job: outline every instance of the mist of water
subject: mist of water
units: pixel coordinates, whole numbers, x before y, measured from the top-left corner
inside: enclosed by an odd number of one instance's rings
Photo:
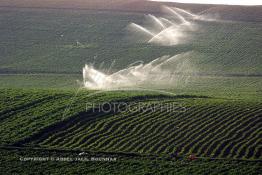
[[[97,90],[107,90],[129,88],[138,88],[140,87],[153,89],[154,88],[160,89],[172,88],[185,85],[194,71],[194,68],[189,60],[195,52],[189,52],[171,56],[164,56],[156,59],[148,63],[143,63],[141,60],[130,65],[125,68],[114,73],[109,73],[112,71],[98,69],[90,65],[86,65],[83,69],[83,83],[85,88]],[[202,14],[198,15],[182,9],[163,6],[163,12],[168,15],[157,17],[151,14],[147,15],[147,23],[152,25],[145,27],[139,24],[131,23],[128,27],[129,31],[130,31],[144,40],[144,42],[168,46],[173,46],[190,41],[190,32],[193,32],[198,29],[195,21],[202,20],[209,21],[210,19],[203,16]],[[113,68],[110,65],[108,69]]]
[[[129,26],[133,28],[135,31],[142,32],[145,34],[150,36],[153,37],[156,35],[147,29],[137,24],[133,23],[132,22]]]
[[[191,76],[180,73],[187,71],[189,72],[193,69],[190,64],[186,58],[190,57],[191,52],[190,52],[172,56],[164,56],[156,59],[150,62],[145,64],[141,62],[137,62],[137,65],[133,64],[126,68],[118,71],[114,73],[110,74],[100,71],[96,69],[92,66],[86,65],[83,69],[84,86],[89,89],[104,90],[130,88],[148,87],[149,88],[166,88],[170,87],[171,88],[176,86],[182,82],[186,82],[186,80]]]
[[[204,14],[194,14],[186,10],[174,7],[162,6],[162,10],[166,15],[163,17],[157,17],[151,14],[147,15],[148,23],[153,24],[148,26],[143,26],[138,24],[132,23],[128,26],[128,31],[130,31],[134,39],[144,42],[162,45],[167,46],[172,46],[185,43],[191,41],[190,33],[194,33],[198,28],[196,21],[216,21],[217,19],[211,17]]]

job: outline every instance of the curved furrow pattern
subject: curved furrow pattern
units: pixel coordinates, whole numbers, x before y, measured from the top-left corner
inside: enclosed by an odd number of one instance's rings
[[[158,121],[170,120],[170,119],[167,114],[169,113],[165,112],[164,114],[160,108],[159,112],[152,112],[150,115],[149,119],[144,120],[144,119],[138,121],[138,123],[131,124],[129,128],[125,129],[125,132],[121,134],[120,132],[115,134],[114,135],[114,136],[109,138],[106,142],[102,142],[104,143],[98,147],[100,147],[105,146],[103,145],[107,143],[107,148],[109,144],[110,146],[110,141],[116,140],[120,140],[127,139],[130,137],[136,137],[142,134],[144,134],[148,132],[148,130],[152,129],[152,124],[155,120],[156,119]]]
[[[168,125],[160,132],[159,132],[155,135],[153,137],[149,137],[145,143],[145,141],[143,137],[142,137],[139,139],[135,138],[135,140],[133,140],[129,141],[133,144],[125,144],[129,147],[124,147],[124,150],[127,150],[129,148],[131,150],[135,149],[139,150],[148,145],[153,145],[150,143],[148,143],[155,139],[158,140],[157,138],[161,137],[159,136],[165,137],[163,136],[167,133],[165,132],[170,132],[170,128],[174,128],[175,127],[175,123],[172,123]],[[178,121],[179,122],[180,120],[178,119],[184,119],[184,121],[183,121],[178,124],[177,123],[177,127],[182,125],[182,123],[187,123],[190,118],[189,114],[187,118],[184,118],[182,117],[188,114],[187,113],[183,113],[183,114],[177,117]],[[148,150],[147,148],[146,150]]]
[[[175,126],[171,124],[170,123],[170,119],[167,118],[172,118],[172,116],[170,115],[166,115],[167,119],[165,120],[159,120],[155,121],[155,123],[154,128],[153,126],[151,130],[143,130],[139,133],[137,135],[134,139],[128,141],[128,139],[126,139],[123,141],[127,144],[122,145],[121,149],[128,151],[134,151],[138,150],[137,147],[138,146],[144,145],[144,142],[147,136],[150,138],[150,135],[151,137],[154,132],[155,134],[155,130],[161,130],[161,129],[165,130],[166,126],[168,128],[172,128]]]
[[[142,114],[137,115],[132,118],[132,120],[129,119],[131,118],[125,118],[124,116],[124,120],[120,121],[122,122],[116,121],[112,121],[108,123],[106,123],[104,127],[100,130],[98,130],[94,132],[89,132],[87,133],[83,132],[80,136],[79,142],[72,142],[70,146],[71,147],[83,147],[83,145],[87,145],[94,142],[95,140],[99,138],[100,135],[105,134],[105,135],[108,134],[113,131],[117,130],[117,128],[123,124],[127,123],[125,122],[130,122],[136,120],[141,115],[147,112],[145,111],[143,111]],[[147,114],[150,118],[150,114]]]
[[[248,150],[245,155],[246,158],[249,159],[255,154],[255,155],[258,154],[258,157],[261,157],[262,145],[262,141],[260,136],[260,140],[259,138],[256,143],[252,146],[248,148]],[[257,150],[257,152],[254,151]]]
[[[163,113],[160,115],[156,115],[157,119],[158,122],[157,122],[153,120],[151,122],[147,122],[146,126],[142,126],[145,124],[143,123],[142,122],[136,130],[134,130],[124,137],[122,138],[124,139],[119,138],[115,138],[115,140],[111,142],[110,146],[111,145],[115,145],[115,146],[120,148],[120,150],[127,144],[128,146],[131,141],[131,143],[136,140],[138,139],[136,138],[147,136],[151,134],[154,130],[158,128],[162,128],[163,126],[164,125],[160,125],[159,122],[163,123],[161,122],[167,121],[169,122],[171,115],[167,115],[167,113]],[[158,118],[162,116],[165,116],[162,118]],[[153,124],[151,123],[154,122]]]
[[[207,137],[214,132],[216,132],[217,127],[230,120],[230,114],[231,114],[235,111],[228,112],[228,109],[232,109],[228,107],[229,108],[224,108],[224,111],[223,111],[218,114],[219,118],[216,119],[210,123],[209,123],[204,127],[199,130],[200,131],[195,133],[191,136],[192,140],[193,141],[188,142],[188,144],[184,146],[183,150],[187,153],[191,149],[193,150],[192,152],[195,153],[198,151],[194,152],[194,150],[194,149],[191,148],[193,147],[198,144],[202,140]]]
[[[69,141],[71,136],[74,137],[78,133],[89,128],[90,131],[92,131],[92,128],[98,129],[96,128],[102,128],[103,126],[96,121],[98,120],[96,120],[88,125],[84,122],[86,121],[80,121],[78,126],[73,123],[75,122],[71,122],[68,124],[68,128],[61,128],[61,131],[56,134],[51,135],[49,138],[42,143],[44,145],[50,143],[50,145],[54,145],[58,142],[60,146],[61,145],[63,144],[61,143]],[[94,117],[92,118],[98,118],[101,116],[108,115],[110,116],[114,114],[108,113],[98,113],[94,112],[90,115]],[[114,117],[110,117],[114,119],[111,120],[117,120],[124,117],[120,116]],[[61,141],[61,137],[59,136],[65,136],[66,134],[67,139],[64,138],[66,137],[62,137],[63,140],[62,141],[64,142],[59,142]],[[128,114],[130,115],[126,117],[132,116],[132,114]],[[103,120],[102,118],[102,121],[109,121],[107,120]],[[85,118],[90,118],[88,117],[87,117]],[[75,129],[76,128],[78,129]]]
[[[174,144],[172,143],[176,142],[177,150],[177,152],[183,152],[183,146],[181,145],[185,145],[188,141],[192,139],[192,133],[194,133],[197,131],[198,131],[206,125],[211,121],[219,117],[214,117],[217,113],[221,112],[222,109],[222,112],[224,108],[218,107],[219,108],[213,107],[215,108],[211,108],[208,112],[206,111],[202,111],[204,114],[201,113],[199,116],[200,116],[200,118],[196,117],[197,121],[192,121],[194,122],[189,123],[188,130],[184,128],[181,129],[185,130],[183,132],[179,132],[179,135],[174,135],[177,133],[173,133],[166,139],[170,140],[164,145],[160,145],[162,144],[158,143],[157,147],[160,147],[155,151],[158,153],[162,152],[165,150],[167,150],[167,148],[173,145],[174,148]],[[201,120],[202,118],[203,120]],[[202,121],[204,120],[204,122]],[[210,115],[211,114],[213,115]]]
[[[128,119],[132,118],[134,119],[136,118],[136,114],[137,112],[134,113],[120,113],[119,115],[108,118],[106,118],[98,122],[97,121],[88,126],[84,125],[72,135],[72,138],[70,137],[67,138],[67,140],[59,144],[62,146],[67,147],[69,147],[68,146],[77,142],[81,141],[81,137],[84,137],[86,134],[96,132],[103,129],[108,123],[112,123],[123,122]]]
[[[220,126],[215,134],[211,135],[210,136],[210,137],[206,139],[208,141],[203,141],[202,146],[197,150],[199,150],[198,155],[203,155],[204,157],[206,153],[209,149],[211,151],[210,147],[213,143],[214,142],[221,137],[224,136],[224,132],[227,128],[231,128],[240,117],[243,117],[249,113],[250,112],[244,112],[239,109],[238,112],[234,113],[234,115],[230,116],[231,120],[230,120],[226,123],[225,124]]]
[[[157,116],[161,113],[160,109],[158,112],[153,112],[157,115],[152,115],[152,113],[148,114],[146,118],[145,115],[141,117],[135,122],[129,122],[120,126],[115,132],[110,132],[106,135],[104,136],[113,136],[106,139],[104,138],[106,137],[102,137],[92,144],[92,146],[98,146],[98,148],[102,148],[110,143],[111,140],[115,138],[115,139],[117,138],[121,139],[124,135],[125,138],[127,135],[130,135],[137,132],[137,128],[142,128],[140,127],[148,128],[148,127],[154,119],[162,116],[163,115]],[[102,141],[103,140],[105,141]]]
[[[248,156],[248,152],[250,152],[250,150],[253,146],[255,148],[254,155],[253,159],[254,158],[257,159],[261,159],[262,157],[262,131],[260,130],[256,136],[255,135],[254,139],[257,139],[253,141],[253,140],[249,143],[251,143],[248,147],[248,151],[246,151],[246,153],[243,157],[247,158]]]
[[[81,124],[79,128],[75,131],[70,132],[70,130],[61,130],[59,133],[52,137],[48,140],[45,142],[50,144],[48,145],[54,145],[63,146],[63,145],[68,143],[73,140],[71,139],[77,137],[80,132],[81,134],[81,131],[92,131],[91,127],[94,126],[100,127],[96,125],[98,124],[97,120],[96,120],[92,122],[87,122],[85,123],[81,122]],[[102,116],[110,117],[114,118],[114,114],[99,114],[94,116],[95,117],[104,117]]]
[[[86,125],[89,121],[90,123],[90,118],[98,118],[105,115],[106,114],[100,114],[92,113],[88,116],[84,118],[86,119],[76,118],[72,121],[69,122],[62,126],[55,132],[53,132],[48,135],[43,136],[38,139],[35,143],[44,145],[49,143],[50,145],[54,145],[57,143],[61,142],[64,138],[65,134],[68,137],[67,133],[74,134],[71,128],[82,127],[80,126],[85,124]]]
[[[212,115],[207,114],[209,115],[208,121],[206,117],[205,122],[201,123],[194,128],[194,130],[191,130],[186,133],[185,138],[186,139],[181,140],[181,139],[175,142],[179,142],[178,147],[180,148],[176,151],[179,151],[183,154],[188,152],[189,148],[187,145],[191,143],[193,141],[204,131],[206,131],[207,127],[208,129],[210,125],[214,124],[216,120],[220,118],[219,114],[223,113],[222,114],[227,112],[227,108],[223,108],[223,109],[216,112],[212,112]],[[165,150],[169,150],[171,149],[167,147],[163,149]]]
[[[53,127],[45,133],[43,132],[36,138],[24,143],[27,144],[38,145],[49,148],[70,148],[95,151],[109,151],[132,152],[151,154],[169,154],[174,152],[179,152],[182,154],[193,153],[204,157],[213,156],[211,157],[258,159],[261,157],[261,132],[260,128],[262,127],[260,116],[261,116],[261,104],[246,103],[243,101],[229,101],[225,102],[220,99],[216,99],[207,104],[206,101],[182,101],[190,108],[186,111],[177,113],[169,111],[163,111],[159,108],[154,111],[147,110],[147,111],[142,110],[133,112],[127,111],[116,113],[111,113],[87,112],[72,114],[70,120],[66,120],[61,124]],[[39,116],[52,112],[47,103],[46,108],[42,107]],[[149,102],[142,102],[145,107],[153,103]],[[57,105],[56,110],[62,110],[62,106]],[[25,111],[22,115],[28,114],[32,111]],[[164,101],[168,104],[175,101]],[[131,106],[135,109],[137,105]],[[44,118],[38,118],[44,121]],[[54,113],[62,113],[54,111]]]
[[[231,131],[237,127],[234,126],[238,126],[240,122],[248,118],[254,114],[247,113],[249,114],[243,113],[241,114],[237,116],[232,117],[234,122],[231,122],[231,124],[226,126],[226,127],[223,131],[222,133],[221,131],[221,135],[217,135],[220,137],[218,138],[214,138],[211,143],[208,147],[205,152],[205,156],[210,156],[213,152],[213,151],[217,149],[217,148],[220,144]]]
[[[239,154],[239,150],[241,150],[244,146],[248,145],[250,146],[256,142],[259,137],[259,133],[258,135],[260,128],[257,128],[256,131],[255,131],[252,133],[247,137],[242,139],[242,141],[237,143],[238,144],[234,145],[235,146],[231,149],[229,154],[231,158],[232,157],[237,158],[237,157]]]
[[[156,128],[162,128],[163,124],[163,121],[168,121],[168,123],[170,123],[169,119],[174,119],[173,113],[166,113],[168,112],[161,114],[164,116],[165,120],[161,120],[158,115],[158,120],[154,121],[154,124],[150,126],[150,128],[146,130],[147,131],[141,130],[139,132],[135,133],[129,137],[125,137],[121,142],[119,142],[117,146],[119,146],[121,151],[122,150],[127,146],[130,146],[132,142],[133,143],[137,142],[140,138],[143,138],[144,141],[144,137],[147,136],[151,135],[153,131],[150,129],[151,128],[154,130],[156,130]],[[152,127],[154,126],[156,127]]]
[[[258,145],[255,150],[255,159],[261,159],[262,157],[262,141],[260,136],[260,139],[258,139],[259,144]]]
[[[217,157],[218,157],[227,144],[229,144],[230,141],[232,141],[233,137],[234,139],[237,132],[238,131],[242,128],[244,127],[246,130],[246,127],[250,127],[248,125],[249,123],[254,121],[254,119],[252,118],[248,120],[243,123],[243,122],[238,125],[238,126],[231,129],[229,133],[224,136],[218,147],[217,146],[215,150],[214,148],[214,156]]]
[[[191,128],[193,128],[196,126],[200,126],[200,124],[203,124],[202,120],[199,119],[204,118],[205,118],[209,115],[205,112],[205,114],[200,113],[195,116],[194,115],[194,119],[182,126],[177,130],[175,131],[177,132],[172,132],[172,134],[168,135],[163,141],[162,139],[158,140],[158,142],[151,147],[150,152],[150,153],[154,153],[158,150],[162,149],[161,145],[164,146],[160,143],[166,143],[165,146],[165,147],[172,144],[175,140],[177,144],[178,143],[181,143],[178,141],[185,139],[189,134],[188,130],[192,131]],[[216,112],[220,110],[220,108],[212,108],[211,112]],[[208,118],[211,120],[212,117]],[[204,123],[206,123],[205,121]]]
[[[257,136],[253,138],[247,143],[241,147],[238,151],[238,155],[234,157],[239,158],[245,157],[246,159],[248,152],[248,148],[250,148],[250,147],[258,144],[259,142],[260,144],[260,148],[262,143],[261,137],[262,139],[262,135],[261,130],[257,135]],[[261,157],[261,153],[260,151],[260,155]]]
[[[143,120],[137,125],[136,126],[131,129],[133,130],[128,129],[124,134],[116,135],[110,140],[108,140],[108,143],[106,147],[111,146],[109,145],[114,145],[118,143],[118,147],[121,147],[121,142],[125,140],[130,140],[139,136],[140,135],[148,133],[148,132],[153,130],[153,128],[157,127],[161,127],[161,125],[157,125],[155,122],[155,119],[158,121],[163,121],[170,120],[168,113],[163,113],[162,111],[159,113],[152,112],[150,120],[143,121]],[[154,124],[151,123],[153,123],[154,121]]]
[[[121,133],[121,129],[125,131],[127,131],[131,127],[132,129],[131,123],[135,124],[139,124],[141,120],[145,120],[149,118],[151,118],[151,114],[149,113],[145,115],[144,116],[146,117],[139,116],[141,115],[140,113],[137,117],[137,120],[133,121],[129,121],[122,123],[118,125],[115,125],[115,127],[109,128],[108,132],[102,133],[96,136],[98,137],[94,138],[93,138],[87,142],[79,146],[82,147],[86,147],[84,148],[93,147],[94,144],[98,144],[100,143],[96,143],[101,139],[105,138],[109,138],[109,140],[111,136],[117,134],[117,133]],[[88,146],[88,142],[90,143]]]
[[[190,146],[192,151],[190,152],[195,153],[198,155],[201,155],[201,150],[204,150],[207,145],[208,142],[213,139],[216,135],[221,134],[221,133],[223,129],[226,125],[224,124],[229,124],[232,119],[232,118],[231,114],[235,114],[238,108],[236,106],[235,108],[228,110],[221,115],[222,120],[211,128],[209,128],[208,132],[203,133],[203,134],[198,137],[198,141],[193,144],[191,142]],[[237,113],[241,114],[241,112],[239,112]]]
[[[234,146],[235,145],[240,142],[244,139],[248,138],[249,135],[253,133],[257,130],[256,126],[259,126],[257,122],[259,121],[257,120],[253,121],[255,122],[249,123],[248,124],[245,128],[246,129],[243,129],[239,131],[238,130],[237,136],[236,134],[234,138],[231,139],[234,141],[229,142],[227,146],[225,146],[224,151],[222,153],[222,157],[225,157],[229,155],[230,153],[230,151]]]
[[[176,120],[171,122],[170,121],[164,122],[166,123],[156,123],[162,127],[154,128],[153,132],[147,136],[143,137],[139,137],[132,145],[130,144],[128,148],[131,150],[133,150],[143,152],[147,152],[151,147],[151,145],[147,144],[147,143],[151,141],[151,139],[155,140],[154,139],[158,140],[161,136],[164,137],[169,134],[173,132],[178,126],[178,125],[180,122],[180,120]],[[183,117],[181,116],[177,116],[178,118]]]
[[[191,108],[192,112],[190,113],[191,115],[189,115],[186,113],[185,113],[181,115],[176,117],[178,120],[171,122],[173,123],[168,122],[167,124],[169,124],[163,129],[154,133],[155,134],[150,136],[152,137],[147,137],[147,139],[143,140],[143,144],[140,145],[136,144],[135,146],[137,150],[141,150],[142,149],[146,150],[150,150],[152,145],[156,144],[158,142],[159,138],[168,136],[169,135],[175,131],[173,129],[177,130],[183,126],[183,124],[189,122],[189,119],[191,119],[192,115],[197,115],[197,114],[205,108],[199,108],[196,110],[193,109],[195,108]],[[138,141],[137,143],[139,143]]]
[[[130,117],[126,117],[123,115],[120,117],[114,120],[108,120],[110,121],[105,120],[100,123],[101,122],[96,123],[97,125],[98,126],[93,129],[89,129],[88,127],[84,130],[82,130],[79,132],[73,135],[71,140],[67,142],[62,143],[61,145],[64,147],[77,147],[77,145],[81,145],[91,138],[96,137],[100,134],[103,134],[99,132],[107,132],[107,128],[108,129],[112,128],[115,129],[120,125],[123,123],[125,123],[128,118],[132,117],[131,121],[132,120],[136,120],[134,119],[138,117],[132,114],[127,116],[129,116]]]

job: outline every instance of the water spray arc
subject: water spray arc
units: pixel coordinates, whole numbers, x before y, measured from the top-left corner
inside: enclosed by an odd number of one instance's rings
[[[173,56],[164,56],[156,59],[148,63],[145,63],[141,61],[137,61],[123,69],[120,70],[114,73],[110,73],[113,63],[107,71],[101,71],[101,69],[97,69],[93,66],[87,64],[83,69],[83,83],[85,88],[97,90],[114,90],[128,88],[154,88],[159,89],[168,88],[172,88],[182,84],[186,84],[188,81],[192,72],[194,72],[193,67],[188,60],[194,54],[191,50],[191,52],[184,53]],[[201,15],[197,15],[185,10],[173,7],[164,6],[163,11],[169,15],[162,17],[157,17],[151,14],[147,15],[147,19],[149,19],[152,26],[145,27],[138,24],[132,23],[128,26],[128,29],[135,34],[139,34],[145,37],[147,43],[169,46],[174,46],[191,40],[188,33],[193,32],[197,29],[195,22],[201,20],[209,21],[210,19],[206,18]]]
[[[111,74],[107,74],[95,69],[93,66],[86,65],[83,69],[83,79],[84,87],[95,90],[104,90],[117,89],[130,88],[147,87],[154,88],[169,87],[173,87],[177,85],[177,81],[181,81],[189,77],[179,74],[185,70],[189,70],[190,66],[185,62],[186,58],[193,53],[189,52],[190,53],[185,53],[174,56],[164,56],[156,59],[150,62],[145,64],[141,62],[136,62],[140,64],[135,65],[135,64],[131,66]]]
[[[143,42],[151,43],[156,44],[167,46],[172,46],[186,42],[190,41],[191,37],[188,37],[188,32],[193,32],[197,30],[197,26],[196,21],[217,21],[216,19],[208,18],[203,14],[194,14],[186,10],[175,7],[162,6],[162,9],[165,14],[167,14],[167,17],[157,17],[151,14],[147,15],[147,19],[150,19],[151,23],[152,21],[154,25],[145,27],[138,24],[132,23],[128,26],[129,31],[131,31],[134,36],[138,35],[146,38]]]
[[[134,30],[142,32],[153,37],[154,36],[156,35],[147,29],[137,24],[133,23],[132,22],[129,26],[133,28],[134,28]]]
[[[181,15],[175,10],[170,7],[164,6],[163,9],[165,12],[170,13],[174,16],[171,17],[178,18],[181,22],[182,23],[184,24],[187,23],[189,22],[185,19],[186,18]]]

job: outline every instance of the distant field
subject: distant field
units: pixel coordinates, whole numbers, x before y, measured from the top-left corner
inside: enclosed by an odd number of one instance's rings
[[[189,51],[195,51],[189,58],[198,73],[235,74],[251,75],[256,74],[261,74],[262,64],[261,59],[262,52],[260,48],[262,28],[262,23],[244,22],[202,22],[200,30],[192,36],[193,40],[191,43],[175,46],[177,47],[164,47],[145,44],[138,44],[128,39],[128,34],[125,27],[132,22],[142,24],[144,20],[144,15],[139,13],[129,13],[102,11],[98,13],[90,10],[80,10],[38,9],[0,8],[1,15],[0,19],[1,25],[0,30],[1,34],[0,39],[0,73],[81,73],[82,67],[87,63],[94,63],[97,68],[104,62],[104,70],[115,60],[115,64],[112,70],[117,70],[139,60],[146,62],[150,61],[164,55],[174,55]]]
[[[0,68],[0,88],[49,88],[70,89],[79,87],[80,85],[78,80],[82,80],[81,74],[82,68],[86,63],[91,64],[98,68],[105,70],[115,61],[112,71],[117,71],[136,61],[141,60],[146,63],[154,59],[164,55],[174,55],[189,51],[193,51],[188,58],[184,58],[193,65],[193,73],[206,75],[203,77],[195,77],[188,83],[186,87],[179,87],[173,90],[177,93],[196,93],[204,94],[226,96],[230,94],[249,96],[260,96],[262,61],[260,45],[262,41],[260,33],[262,33],[262,24],[250,22],[229,22],[223,23],[215,22],[201,22],[201,30],[194,34],[192,42],[174,47],[166,47],[137,43],[132,40],[128,39],[129,34],[126,30],[126,26],[133,21],[141,25],[144,20],[144,15],[140,13],[130,13],[103,11],[98,12],[90,10],[48,9],[13,8],[1,8],[0,9],[1,14],[0,19],[1,24],[0,29]],[[80,46],[77,42],[81,42]]]
[[[71,89],[71,90],[79,88],[81,86],[82,76],[81,74],[0,74],[0,89],[10,88],[21,89],[19,88],[26,89]]]
[[[179,84],[171,89],[166,89],[163,91],[171,92],[178,95],[184,95],[182,94],[193,95],[200,95],[213,97],[217,98],[238,99],[250,101],[258,101],[262,99],[262,81],[261,77],[245,77],[231,76],[227,77],[223,76],[192,76],[187,82],[186,84]],[[4,90],[5,89],[45,89],[68,90],[74,92],[78,89],[82,87],[82,74],[2,74],[0,77],[0,89]],[[150,90],[150,87],[146,88]]]

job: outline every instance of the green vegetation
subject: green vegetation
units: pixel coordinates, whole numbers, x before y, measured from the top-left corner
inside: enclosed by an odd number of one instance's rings
[[[7,174],[29,174],[33,172],[45,174],[172,174],[255,174],[261,173],[261,153],[262,79],[262,52],[261,48],[262,38],[262,22],[199,22],[200,30],[192,35],[192,42],[174,47],[164,47],[132,42],[127,36],[125,28],[130,22],[143,23],[143,15],[139,13],[129,13],[105,11],[53,9],[8,8],[1,7],[0,26],[0,144],[0,172]],[[105,69],[115,60],[112,72],[139,60],[147,62],[164,55],[174,55],[189,51],[193,51],[190,57],[186,58],[194,67],[194,72],[186,84],[178,84],[175,88],[156,91],[151,90],[99,92],[81,89],[81,70],[85,63],[94,63],[94,67]],[[115,162],[21,162],[18,158],[34,156],[76,156],[83,151],[87,152],[88,156],[114,156],[119,159]],[[127,103],[131,110],[126,110],[127,106],[117,106],[124,111],[100,112],[96,107],[109,102],[105,108],[110,108],[116,103]],[[156,104],[169,105],[164,111],[159,106],[152,110],[134,110],[148,108]],[[199,158],[195,161],[187,161],[188,154],[194,154]],[[179,154],[178,160],[171,160],[169,155],[175,152]],[[171,105],[175,105],[175,111],[169,110]]]
[[[17,89],[23,88],[21,89],[64,89],[73,90],[78,88],[81,84],[82,79],[81,75],[77,74],[3,74],[1,75],[0,76],[0,89],[8,89],[12,88]]]
[[[144,18],[143,14],[137,13],[130,13],[103,11],[98,12],[89,10],[36,9],[0,8],[1,13],[0,20],[1,24],[0,33],[0,73],[35,73],[39,72],[44,73],[80,73],[85,63],[94,63],[97,68],[103,61],[105,69],[116,59],[116,63],[113,68],[117,70],[139,60],[146,62],[150,61],[164,55],[175,55],[183,52],[194,51],[194,53],[189,59],[193,64],[197,72],[205,73],[228,74],[261,74],[262,56],[262,52],[260,48],[262,28],[262,23],[242,22],[199,22],[199,30],[189,37],[193,39],[192,42],[174,47],[165,47],[134,43],[129,37],[126,27],[131,21],[142,25]]]
[[[5,172],[5,174],[75,174],[117,174],[115,175],[123,174],[127,175],[146,174],[179,174],[183,175],[194,174],[205,174],[218,175],[216,174],[227,175],[229,174],[234,175],[257,175],[261,170],[261,163],[252,161],[240,161],[218,160],[197,160],[192,162],[185,159],[173,160],[167,157],[145,156],[131,154],[97,153],[87,152],[85,156],[78,156],[79,152],[75,151],[53,150],[46,150],[14,149],[0,149],[1,172]],[[59,161],[31,161],[23,162],[18,159],[22,158],[35,157],[52,157],[56,158],[61,157],[80,158],[105,157],[115,157],[118,159],[113,162],[108,162],[90,161],[86,162],[76,161],[71,162]]]
[[[214,98],[210,98],[203,96],[195,96],[181,95],[169,96],[165,94],[150,93],[144,92],[113,92],[93,94],[89,92],[81,91],[76,95],[70,91],[61,92],[57,91],[26,91],[2,90],[1,96],[1,143],[5,145],[14,145],[36,147],[70,149],[115,152],[168,155],[177,150],[182,156],[193,153],[201,157],[241,158],[248,159],[260,159],[259,145],[261,133],[260,128],[261,102]],[[126,110],[116,111],[112,109],[106,112],[99,110],[98,105],[104,102],[115,104],[112,102],[124,102],[130,104]],[[161,106],[157,106],[153,109],[148,107],[154,104],[160,104],[168,107],[163,110]],[[93,112],[92,102],[98,108]]]

